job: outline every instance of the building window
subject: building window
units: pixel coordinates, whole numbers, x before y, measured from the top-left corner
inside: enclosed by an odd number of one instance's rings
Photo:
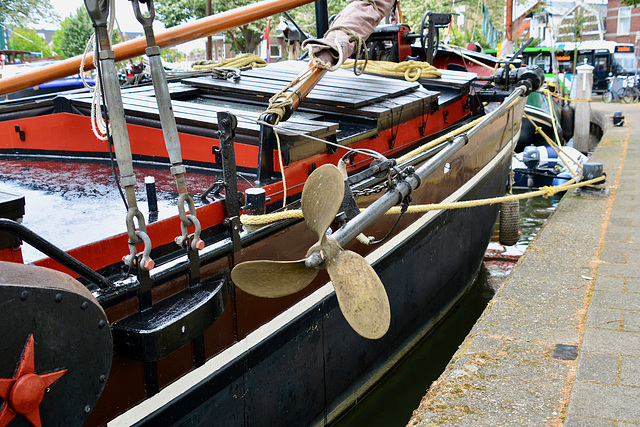
[[[282,56],[282,52],[281,47],[280,45],[270,45],[270,57],[273,57],[278,58]]]
[[[629,35],[630,31],[631,7],[622,7],[618,9],[618,13],[617,34],[620,35]]]

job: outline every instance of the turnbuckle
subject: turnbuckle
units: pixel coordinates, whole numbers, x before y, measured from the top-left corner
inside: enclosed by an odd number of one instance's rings
[[[200,238],[201,226],[196,216],[196,208],[193,200],[187,192],[184,176],[185,168],[182,162],[179,137],[171,105],[171,99],[160,57],[160,49],[156,44],[152,24],[155,14],[153,0],[141,1],[147,4],[148,14],[145,18],[140,9],[140,0],[131,0],[136,18],[142,25],[144,29],[147,45],[146,53],[149,59],[154,89],[158,106],[158,110],[167,150],[172,167],[171,172],[175,178],[179,194],[178,206],[182,235],[176,238],[175,242],[182,247],[187,245],[194,251],[203,249],[205,244]],[[186,227],[195,226],[195,233],[190,237]],[[189,215],[185,210],[185,201],[188,205]]]
[[[104,0],[84,0],[85,5],[90,16],[92,20],[96,26],[106,26],[109,12],[109,2]]]

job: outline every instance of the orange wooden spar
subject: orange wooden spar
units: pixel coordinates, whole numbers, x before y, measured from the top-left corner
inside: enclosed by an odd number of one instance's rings
[[[260,2],[224,12],[157,32],[156,37],[157,45],[161,48],[167,48],[218,33],[236,27],[313,2],[315,0],[265,0]],[[66,77],[78,73],[82,58],[80,55],[35,70],[14,76],[0,79],[0,95],[6,94],[25,89],[45,83],[49,81]],[[141,37],[118,44],[114,46],[115,60],[121,61],[143,55],[147,46],[145,38]],[[89,53],[85,62],[85,70],[93,69],[93,53]]]
[[[308,65],[311,69],[311,73],[309,77],[295,85],[286,92],[285,92],[284,96],[291,92],[295,93],[299,96],[292,97],[293,104],[292,109],[294,112],[300,104],[323,77],[327,71],[327,70],[314,67],[313,64]],[[305,71],[300,74],[303,74],[307,71]]]

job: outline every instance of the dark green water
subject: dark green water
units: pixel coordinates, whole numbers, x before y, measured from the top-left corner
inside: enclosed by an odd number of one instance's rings
[[[332,425],[332,427],[386,427],[405,426],[432,382],[438,378],[505,278],[515,265],[510,262],[498,262],[485,260],[478,277],[467,293],[443,320],[402,360],[392,369],[368,395]],[[524,249],[532,240],[556,206],[558,199],[546,199],[538,197],[520,201],[520,226],[522,233],[519,244]]]

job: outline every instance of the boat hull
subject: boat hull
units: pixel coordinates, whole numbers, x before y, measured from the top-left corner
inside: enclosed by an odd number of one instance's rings
[[[206,364],[116,420],[116,424],[156,425],[291,425],[324,424],[336,418],[370,387],[419,339],[430,331],[464,293],[475,279],[498,214],[498,205],[474,208],[434,211],[425,214],[366,257],[387,287],[393,320],[388,333],[381,340],[366,340],[355,333],[341,314],[331,284],[325,285],[234,346],[209,360]],[[487,166],[449,197],[447,201],[493,197],[504,194],[510,165],[511,144],[506,144]]]

